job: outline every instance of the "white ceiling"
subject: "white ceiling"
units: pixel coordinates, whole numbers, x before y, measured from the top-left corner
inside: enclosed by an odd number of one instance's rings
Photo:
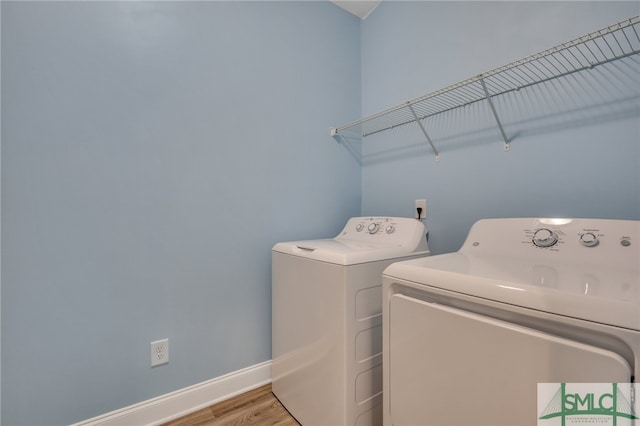
[[[334,4],[340,7],[357,16],[361,19],[366,19],[367,16],[380,4],[382,0],[341,0],[343,1],[335,0],[331,0]]]

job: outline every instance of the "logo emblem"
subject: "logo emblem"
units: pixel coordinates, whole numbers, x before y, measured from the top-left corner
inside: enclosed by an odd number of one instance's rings
[[[636,399],[634,383],[538,383],[538,426],[594,425],[631,426],[636,424],[635,420],[639,420],[640,411]]]

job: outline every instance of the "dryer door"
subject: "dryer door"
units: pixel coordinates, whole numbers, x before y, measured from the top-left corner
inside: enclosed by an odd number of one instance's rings
[[[537,383],[612,382],[629,382],[632,373],[629,364],[618,354],[596,347],[551,335],[540,331],[442,305],[395,294],[389,301],[389,394],[390,417],[394,425],[421,425],[425,426],[468,425],[506,426],[535,425],[539,416],[537,412]]]

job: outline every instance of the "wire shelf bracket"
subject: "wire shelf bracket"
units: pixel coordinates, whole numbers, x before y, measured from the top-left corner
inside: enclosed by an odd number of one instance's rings
[[[410,104],[407,105],[415,119],[421,130],[431,147],[435,155],[435,159],[436,161],[440,161],[440,156],[438,151],[434,145],[425,128],[422,122],[418,117],[412,105]]]
[[[510,148],[509,141],[499,118],[494,105],[491,99],[491,97],[487,89],[483,76],[479,76],[479,81],[485,94],[486,98],[496,122],[504,141],[504,150],[509,152]]]
[[[493,101],[497,97],[515,92],[524,93],[521,89],[527,88],[593,69],[598,66],[630,57],[636,64],[640,63],[634,56],[640,54],[640,14],[546,50],[406,102],[396,106],[345,125],[331,129],[330,133],[337,141],[343,132],[352,132],[364,137],[415,122],[431,147],[438,162],[440,155],[423,123],[427,118],[483,101],[487,102],[499,129],[504,143],[504,150],[509,151],[510,143]]]

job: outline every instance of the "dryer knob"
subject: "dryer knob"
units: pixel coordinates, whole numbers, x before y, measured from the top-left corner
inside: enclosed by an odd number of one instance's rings
[[[388,225],[385,230],[387,234],[391,234],[395,231],[395,227],[392,225]]]
[[[364,229],[364,225],[362,224],[358,224],[356,227],[356,231],[359,232],[360,232]]]
[[[534,244],[539,247],[550,247],[554,245],[558,242],[558,235],[551,230],[544,228],[536,230],[534,234],[532,240]]]
[[[594,233],[588,232],[589,233],[585,233],[580,236],[580,240],[581,244],[587,247],[594,247],[598,245],[599,241],[597,237]]]
[[[368,227],[368,231],[370,234],[374,234],[378,231],[379,227],[379,224],[377,223],[371,223]]]

